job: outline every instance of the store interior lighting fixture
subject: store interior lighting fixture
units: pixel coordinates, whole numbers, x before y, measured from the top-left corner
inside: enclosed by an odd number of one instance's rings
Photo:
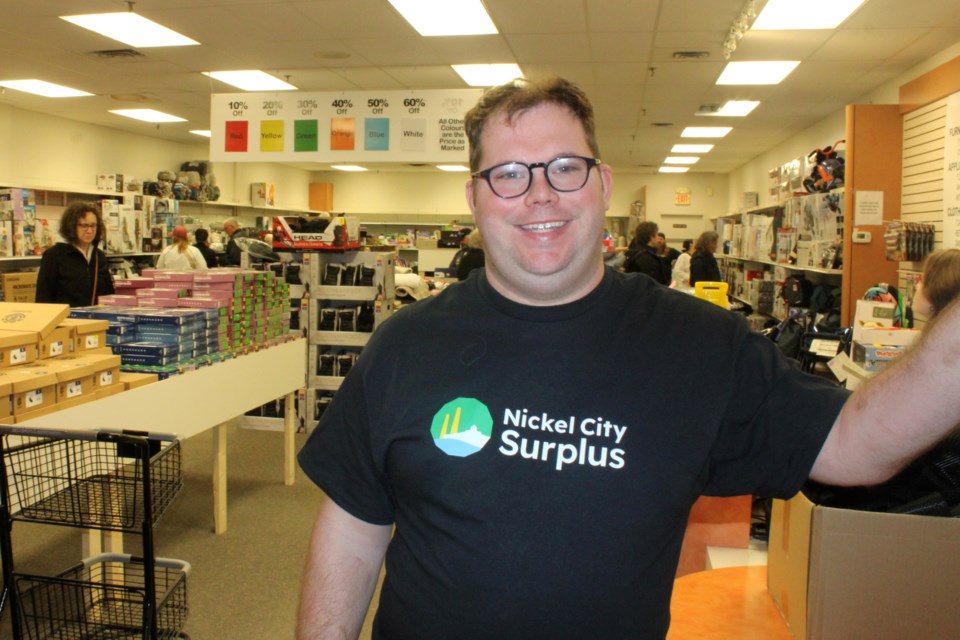
[[[64,20],[109,38],[137,48],[199,45],[199,42],[141,16],[133,12],[133,2],[128,2],[129,11],[123,12],[59,16]]]
[[[489,16],[480,0],[389,0],[391,4],[421,36],[452,36],[497,34],[498,30]]]
[[[245,91],[282,91],[297,90],[297,87],[277,77],[260,70],[236,70],[232,71],[219,71],[201,72],[205,75]]]
[[[118,110],[110,110],[110,113],[130,118],[152,123],[161,123],[186,122],[183,118],[151,109],[120,109]]]
[[[212,132],[209,130],[190,130],[189,133],[200,136],[209,138],[212,137]]]
[[[731,100],[721,105],[704,105],[697,111],[695,115],[700,116],[727,117],[744,117],[753,111],[760,103],[759,101]]]
[[[369,170],[364,167],[356,165],[331,165],[330,168],[341,171],[350,172],[364,172]]]
[[[680,136],[684,138],[720,138],[725,136],[733,129],[730,127],[685,127],[681,133]]]
[[[707,153],[714,148],[714,144],[675,144],[671,149],[671,153]]]
[[[658,170],[659,173],[686,173],[689,171],[689,167],[673,166],[661,166]]]
[[[91,96],[94,94],[83,91],[37,79],[24,79],[20,80],[0,80],[0,87],[8,88],[49,98],[80,97]]]
[[[693,156],[669,156],[664,159],[664,164],[671,165],[691,165],[695,164],[699,161],[699,157]]]
[[[523,74],[519,66],[513,63],[507,64],[474,64],[452,65],[453,70],[471,87],[491,87],[506,83],[518,78],[522,78]]]
[[[846,20],[866,0],[807,0],[800,2],[793,0],[768,0],[751,27],[754,30],[791,30],[834,29]]]
[[[437,169],[447,172],[468,172],[469,168],[465,166],[461,165],[435,165]]]

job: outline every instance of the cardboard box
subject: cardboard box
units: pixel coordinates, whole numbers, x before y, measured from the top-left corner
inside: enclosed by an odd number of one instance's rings
[[[43,337],[49,335],[57,325],[67,317],[71,308],[64,304],[24,303],[7,301],[0,303],[0,330],[27,331],[38,332]]]
[[[918,339],[922,332],[917,329],[893,328],[865,328],[861,330],[861,342],[869,344],[892,346],[910,346]]]
[[[62,359],[90,366],[93,378],[93,385],[96,390],[106,387],[120,384],[120,374],[121,356],[110,353],[104,353],[88,351],[75,354]]]
[[[38,333],[30,331],[14,331],[0,330],[0,368],[10,367],[28,364],[37,360],[38,354],[40,337]]]
[[[801,494],[788,501],[774,501],[768,550],[768,589],[796,640],[849,640],[855,638],[882,640],[960,638],[960,618],[956,608],[958,577],[960,573],[960,519],[869,512],[817,506]]]
[[[106,346],[106,333],[109,326],[109,321],[101,319],[73,318],[66,318],[62,320],[61,325],[67,327],[74,333],[75,337],[73,340],[75,353]]]
[[[74,349],[74,345],[73,341],[75,336],[74,332],[68,327],[64,326],[57,326],[50,334],[45,337],[41,337],[39,341],[39,352],[38,357],[41,359],[53,358],[63,356],[72,353]]]
[[[877,371],[881,370],[900,357],[909,349],[905,346],[889,346],[870,344],[865,344],[859,341],[854,341],[852,348],[852,360],[866,371]]]
[[[36,288],[38,271],[30,271],[26,272],[12,272],[2,274],[2,281],[3,301],[9,302],[34,303],[36,296]]]
[[[158,377],[156,374],[127,372],[120,372],[119,379],[125,390],[131,389],[154,383],[158,381]],[[0,387],[0,392],[2,392],[2,387]]]
[[[100,388],[95,391],[95,399],[99,400],[100,399],[121,393],[126,390],[122,384],[115,384],[110,386]]]
[[[72,360],[68,355],[67,359],[50,359],[28,365],[23,369],[34,371],[44,371],[52,373],[57,377],[57,383],[56,390],[58,403],[83,396],[92,396],[95,390],[94,379],[94,367],[89,363]]]
[[[57,399],[56,394],[57,376],[52,372],[26,367],[18,367],[0,370],[0,384],[11,383],[12,411],[13,415],[18,417],[25,412],[43,409],[55,405]]]
[[[12,384],[8,379],[0,378],[0,420],[7,418],[12,415]]]
[[[360,248],[359,231],[359,218],[336,216],[327,221],[321,219],[311,220],[295,216],[278,216],[273,218],[272,227],[273,238],[272,243],[273,248],[283,250],[300,249],[327,250],[334,249],[339,250]]]

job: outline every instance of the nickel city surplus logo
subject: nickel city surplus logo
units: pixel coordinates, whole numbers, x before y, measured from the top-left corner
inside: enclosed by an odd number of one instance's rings
[[[492,432],[493,420],[488,408],[481,402],[473,398],[458,398],[445,404],[434,416],[431,427],[431,434],[437,447],[449,456],[466,457],[479,452],[491,438]]]

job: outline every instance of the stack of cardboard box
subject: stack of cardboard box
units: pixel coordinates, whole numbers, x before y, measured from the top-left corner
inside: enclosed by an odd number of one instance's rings
[[[120,359],[106,347],[106,321],[68,318],[68,305],[0,302],[0,423],[17,423],[114,394],[128,388],[157,380],[156,376],[140,377],[125,382],[120,373]]]

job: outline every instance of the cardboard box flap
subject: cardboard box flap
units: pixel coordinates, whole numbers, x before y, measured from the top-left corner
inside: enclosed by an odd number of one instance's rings
[[[90,366],[92,372],[102,371],[103,370],[120,366],[121,362],[121,356],[110,353],[97,352],[97,353],[84,352],[84,353],[67,356],[60,358],[60,360],[82,364]]]
[[[83,334],[99,332],[108,330],[109,325],[109,321],[100,319],[76,318],[64,318],[60,323],[61,326],[67,326],[76,329],[77,333],[83,335]]]
[[[42,370],[30,370],[25,367],[19,367],[8,369],[0,374],[0,380],[11,383],[11,391],[14,394],[57,384],[57,377],[53,372]]]
[[[26,303],[12,302],[0,302],[0,329],[7,330],[36,332],[45,337],[68,316],[70,308],[67,304]]]
[[[16,347],[28,344],[37,344],[39,334],[31,331],[9,330],[0,329],[0,348]]]
[[[57,359],[49,359],[44,361],[27,365],[23,365],[23,368],[30,371],[47,371],[56,375],[58,382],[74,380],[87,376],[91,376],[95,373],[95,369],[92,363],[76,361]]]

